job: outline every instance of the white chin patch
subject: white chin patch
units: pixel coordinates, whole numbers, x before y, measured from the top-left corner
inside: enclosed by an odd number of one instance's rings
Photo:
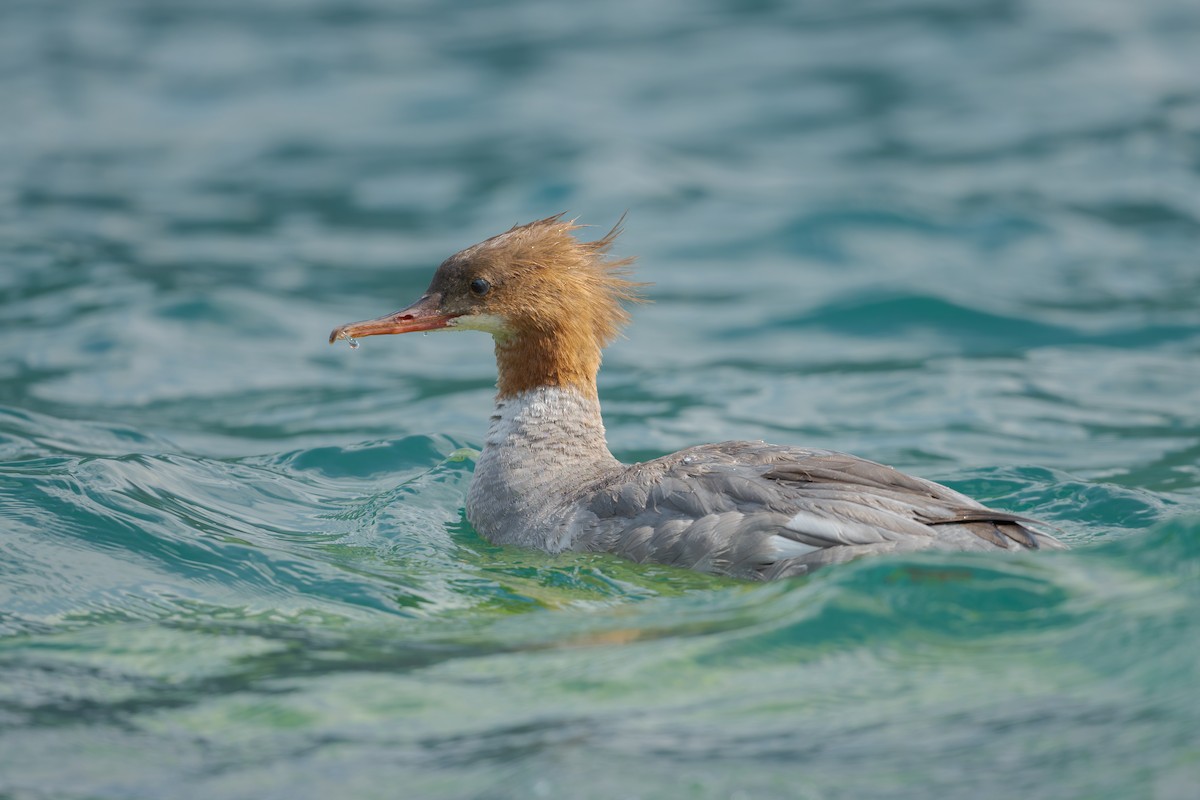
[[[503,318],[499,316],[487,314],[472,314],[455,318],[449,324],[449,328],[459,330],[473,330],[482,331],[497,336],[503,336],[508,334],[509,330]]]

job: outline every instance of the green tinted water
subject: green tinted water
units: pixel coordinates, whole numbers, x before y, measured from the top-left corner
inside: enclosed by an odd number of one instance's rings
[[[0,798],[1192,797],[1200,780],[1200,369],[1200,47],[1200,13],[1189,3],[704,3],[486,4],[293,1],[68,3],[16,0],[0,11],[0,319]],[[416,297],[443,256],[511,225],[566,209],[601,228],[631,212],[618,254],[637,254],[652,300],[607,355],[600,388],[613,452],[630,461],[709,441],[743,437],[840,449],[900,467],[1058,526],[1073,551],[1002,559],[950,554],[857,562],[798,580],[759,586],[597,555],[553,556],[489,546],[464,521],[463,499],[491,405],[494,373],[487,337],[469,334],[368,340],[356,351],[324,342],[334,325],[395,310]]]

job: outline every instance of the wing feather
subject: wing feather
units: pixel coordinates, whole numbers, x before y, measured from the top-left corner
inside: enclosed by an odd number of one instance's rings
[[[573,521],[578,548],[614,551],[635,559],[758,578],[795,574],[869,553],[904,552],[936,547],[965,550],[1063,548],[1036,521],[1020,515],[989,509],[952,489],[864,459],[832,451],[774,447],[758,442],[728,442],[689,450],[631,467],[592,494],[586,509]]]

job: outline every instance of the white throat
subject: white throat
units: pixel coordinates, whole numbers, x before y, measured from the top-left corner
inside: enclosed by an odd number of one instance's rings
[[[607,448],[597,395],[571,388],[539,387],[511,397],[498,399],[467,498],[467,517],[479,532],[492,542],[537,547],[555,552],[566,548],[566,521],[575,510],[574,504],[585,490],[620,467]]]

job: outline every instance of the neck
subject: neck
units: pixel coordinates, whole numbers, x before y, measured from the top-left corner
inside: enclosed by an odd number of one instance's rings
[[[578,330],[556,329],[548,331],[524,331],[518,334],[496,339],[495,350],[498,372],[498,395],[500,399],[513,398],[535,389],[544,387],[571,388],[586,397],[596,398],[596,380],[601,358],[599,345],[590,337]]]
[[[558,552],[570,545],[563,537],[569,526],[564,524],[580,494],[620,466],[607,448],[594,381],[586,385],[538,386],[513,394],[499,393],[482,452],[477,462],[467,504],[468,519],[490,542],[538,547]]]

